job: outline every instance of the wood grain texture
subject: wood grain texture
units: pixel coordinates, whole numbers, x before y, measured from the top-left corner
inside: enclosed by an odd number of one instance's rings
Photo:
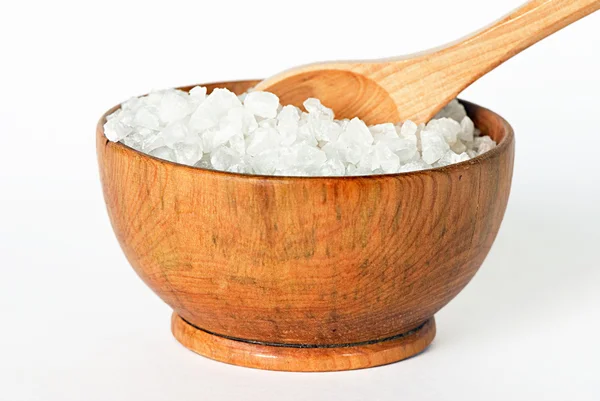
[[[473,82],[505,61],[542,39],[600,8],[600,0],[535,0],[529,2],[503,19],[467,38],[438,49],[404,57],[381,60],[348,61],[319,63],[295,68],[274,76],[258,84],[257,89],[273,92],[279,96],[282,104],[293,104],[300,107],[306,98],[315,97],[334,110],[336,118],[351,118],[359,116],[369,124],[404,121],[409,119],[419,123],[428,121],[445,105]]]
[[[242,342],[214,335],[195,328],[173,312],[172,321],[172,331],[176,339],[187,348],[206,357],[226,363],[242,366],[263,369],[283,371],[310,372],[337,371],[359,369],[383,365],[395,362],[417,355],[426,349],[435,336],[435,322],[433,317],[416,329],[398,337],[374,343],[328,347],[299,348]]]
[[[100,173],[108,214],[121,247],[136,272],[177,314],[195,326],[220,335],[268,343],[315,345],[356,343],[383,339],[410,331],[427,321],[469,282],[485,258],[497,234],[507,204],[513,170],[514,138],[512,129],[501,117],[486,109],[467,103],[468,112],[480,129],[500,143],[494,150],[469,161],[438,169],[402,174],[360,177],[284,177],[244,175],[187,167],[151,157],[119,143],[108,142],[103,132],[104,116],[99,122],[96,135]],[[215,83],[208,88],[227,87],[239,94],[258,81]]]

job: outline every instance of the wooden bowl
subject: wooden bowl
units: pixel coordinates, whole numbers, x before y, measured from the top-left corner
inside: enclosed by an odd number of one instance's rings
[[[355,369],[391,363],[422,352],[435,336],[434,314],[458,294],[480,267],[498,232],[508,200],[513,169],[514,135],[506,120],[488,110],[466,102],[469,114],[480,129],[498,142],[497,148],[469,161],[442,168],[409,173],[360,177],[287,177],[244,175],[194,168],[151,157],[119,143],[109,142],[103,134],[104,115],[97,126],[97,151],[104,196],[113,228],[124,252],[136,272],[153,291],[173,308],[172,330],[176,338],[189,349],[213,359],[239,365],[266,369],[296,371],[325,371]],[[207,88],[226,87],[239,94],[259,81],[212,83]]]

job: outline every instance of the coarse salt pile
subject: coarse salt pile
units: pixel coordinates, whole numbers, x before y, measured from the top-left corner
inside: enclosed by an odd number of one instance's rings
[[[305,112],[294,106],[280,106],[278,97],[272,93],[255,91],[238,96],[226,89],[215,89],[209,96],[205,87],[194,87],[189,93],[175,89],[153,92],[146,96],[131,99],[122,104],[120,109],[108,116],[104,129],[106,137],[158,158],[196,167],[248,174],[298,176],[330,176],[384,174],[414,171],[444,166],[468,160],[493,148],[497,144],[488,136],[481,136],[461,104],[455,99],[427,124],[417,125],[410,121],[397,124],[388,123],[367,127],[361,119],[335,120],[332,110],[322,105],[318,99],[307,99],[304,103]]]

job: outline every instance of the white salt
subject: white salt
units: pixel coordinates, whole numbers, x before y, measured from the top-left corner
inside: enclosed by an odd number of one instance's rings
[[[203,156],[203,151],[201,142],[187,143],[180,142],[175,144],[174,147],[176,161],[181,164],[192,165],[196,164]]]
[[[287,105],[282,108],[277,117],[277,128],[281,137],[281,144],[284,146],[288,146],[292,144],[296,141],[297,134],[300,118],[300,114],[299,109],[291,105]]]
[[[480,155],[491,150],[492,149],[496,146],[496,143],[488,136],[483,136],[474,139],[474,145],[478,156],[479,155]]]
[[[467,115],[466,111],[464,107],[458,100],[454,99],[443,109],[434,117],[438,119],[443,118],[449,118],[454,120],[460,123]]]
[[[493,149],[497,145],[489,136],[482,136],[459,102],[454,100],[427,124],[418,125],[410,121],[396,124],[388,123],[368,127],[361,119],[335,120],[333,112],[317,99],[307,99],[304,103],[305,112],[294,106],[280,106],[278,97],[272,93],[256,91],[237,96],[227,89],[215,89],[208,95],[205,87],[195,87],[188,92],[173,89],[153,92],[146,96],[130,99],[122,104],[120,109],[108,116],[104,128],[106,137],[112,141],[120,141],[128,146],[162,159],[195,167],[250,174],[301,176],[327,176],[389,174],[423,170],[466,161]]]
[[[176,161],[176,158],[175,151],[168,147],[164,146],[155,149],[149,152],[149,154],[158,158],[159,158],[170,161]]]
[[[435,165],[435,167],[441,167],[457,163],[464,161],[469,160],[470,158],[467,153],[462,153],[458,154],[451,150],[448,150],[438,161]]]
[[[344,163],[337,159],[327,159],[321,167],[319,171],[319,175],[328,176],[341,176],[345,175],[346,169]]]
[[[427,128],[420,133],[422,152],[422,160],[428,164],[432,164],[438,161],[449,149],[449,145],[442,131],[435,131]]]
[[[460,124],[461,128],[458,137],[461,140],[469,142],[473,141],[474,136],[475,128],[473,121],[467,116],[466,116],[461,120]]]
[[[168,124],[172,122],[176,122],[186,117],[190,112],[191,105],[186,95],[180,92],[174,91],[168,91],[162,97],[158,109],[158,116],[162,122]]]
[[[193,131],[199,134],[206,130],[217,126],[221,118],[227,115],[228,111],[233,108],[243,106],[235,94],[226,89],[217,88],[208,96],[203,100],[192,114],[188,123],[192,131]]]
[[[150,129],[155,130],[159,129],[160,124],[158,116],[148,107],[141,107],[134,113],[134,124],[137,126]]]
[[[123,139],[133,132],[134,127],[123,122],[120,116],[123,114],[123,110],[117,110],[116,112],[108,116],[107,121],[104,126],[105,135],[109,140],[114,141],[119,141]]]
[[[257,91],[255,92],[248,93],[244,100],[244,105],[246,109],[255,115],[264,118],[275,118],[279,104],[279,100],[277,96],[268,92]]]
[[[372,135],[365,123],[361,120],[356,117],[350,120],[343,131],[340,135],[338,141],[343,143],[354,144],[361,146],[361,150],[366,151],[371,144],[372,144],[374,140]]]
[[[417,124],[409,120],[401,124],[400,133],[399,133],[401,137],[411,137],[416,135],[418,128]]]
[[[442,134],[446,143],[449,145],[453,145],[456,141],[462,129],[461,124],[454,120],[450,118],[441,118],[432,120],[426,125],[426,129],[431,132],[437,132]]]
[[[399,168],[399,172],[405,172],[418,171],[427,169],[431,168],[431,166],[423,161],[424,160],[416,160],[407,163],[403,165]]]
[[[200,103],[201,102],[206,98],[207,90],[207,88],[205,87],[196,86],[189,91],[189,97],[193,99]]]
[[[163,128],[160,132],[161,138],[166,146],[173,147],[177,143],[185,140],[188,135],[188,126],[181,121],[174,121]]]
[[[234,150],[228,147],[224,146],[219,148],[212,152],[210,160],[213,167],[218,170],[228,171],[232,168],[236,168],[234,167],[241,162],[241,155]]]
[[[384,173],[393,173],[397,172],[400,165],[400,160],[398,156],[387,146],[383,143],[379,143],[374,146],[374,159],[373,166],[376,168],[381,168]]]
[[[278,132],[275,128],[269,127],[260,127],[255,130],[247,137],[246,142],[246,151],[249,155],[254,156],[259,155],[260,153],[270,149],[280,142],[280,137]]]

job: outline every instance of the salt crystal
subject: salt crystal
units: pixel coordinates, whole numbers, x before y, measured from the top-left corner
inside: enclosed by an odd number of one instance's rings
[[[346,169],[343,162],[338,159],[328,159],[323,164],[319,171],[320,175],[327,176],[344,176]]]
[[[393,123],[386,123],[384,124],[380,124],[369,127],[369,129],[373,137],[375,144],[386,139],[394,139],[398,138],[398,134],[395,127]]]
[[[121,110],[118,111],[129,110],[136,110],[145,103],[140,99],[142,98],[135,97],[131,97],[131,98],[121,104]]]
[[[217,129],[210,129],[206,131],[205,131],[199,136],[201,139],[202,146],[204,150],[204,152],[208,153],[212,153],[215,149],[214,144],[214,138],[217,132]]]
[[[407,172],[424,170],[430,168],[430,165],[426,163],[422,160],[417,160],[419,161],[414,161],[404,164],[400,167],[398,172]]]
[[[432,164],[439,160],[447,151],[449,147],[448,143],[444,139],[443,133],[430,130],[426,129],[420,134],[422,146],[422,155],[423,161],[429,164]]]
[[[245,135],[259,127],[255,117],[250,111],[243,107],[237,107],[229,110],[227,114],[224,118],[227,122],[240,121],[240,128],[241,132]]]
[[[191,113],[190,103],[189,103],[187,94],[179,91],[166,91],[162,97],[158,109],[158,114],[161,121],[168,124],[182,119]]]
[[[352,176],[359,175],[357,167],[353,164],[348,164],[346,167],[346,174],[344,175]]]
[[[172,147],[174,143],[179,142],[184,140],[188,134],[188,130],[187,125],[180,121],[177,121],[170,124],[163,128],[160,132],[165,144]]]
[[[339,141],[346,143],[350,143],[365,147],[370,146],[373,142],[373,137],[371,133],[365,123],[361,120],[357,118],[353,118],[353,119],[349,121],[345,128],[339,137]]]
[[[410,160],[417,156],[418,152],[417,144],[417,140],[416,136],[412,136],[414,137],[409,137],[403,138],[398,141],[398,145],[393,149],[396,154],[401,162],[405,162]]]
[[[402,124],[400,131],[400,135],[404,137],[408,137],[415,136],[417,132],[418,128],[417,124],[409,120]]]
[[[236,152],[241,155],[244,155],[246,152],[246,142],[244,136],[241,134],[237,134],[235,135],[229,139],[228,146]]]
[[[301,124],[300,132],[303,137],[315,138],[319,142],[332,142],[337,140],[342,130],[338,123],[333,121],[333,111],[330,109],[322,105],[318,99],[309,98],[303,104],[308,113],[303,113],[303,124]]]
[[[458,140],[452,145],[451,146],[451,150],[456,153],[459,154],[464,152],[467,150],[467,146],[460,140]]]
[[[149,105],[154,106],[159,106],[163,95],[166,91],[158,90],[160,91],[152,90],[151,93],[144,97],[144,102],[147,107]]]
[[[241,160],[237,163],[232,165],[223,171],[225,171],[235,173],[246,174],[250,172],[248,164],[243,160]]]
[[[415,135],[417,139],[417,148],[419,152],[422,152],[421,133],[425,128],[425,124],[423,123],[418,125],[416,134]]]
[[[271,175],[275,173],[277,169],[280,164],[280,154],[279,149],[273,148],[269,148],[251,158],[251,162],[250,162],[254,172],[258,174]]]
[[[302,118],[296,136],[296,143],[302,142],[307,144],[311,146],[317,146],[319,142],[315,135],[315,131],[313,126],[309,124],[307,118],[303,119]]]
[[[278,133],[276,129],[272,128],[263,128],[261,127],[252,132],[250,136],[246,140],[246,150],[248,154],[254,156],[270,148],[274,148],[278,147],[280,141]]]
[[[155,114],[147,107],[140,107],[136,112],[134,118],[134,123],[138,126],[148,128],[155,130],[159,129],[160,124],[159,117]]]
[[[349,164],[346,169],[346,175],[355,176],[359,176],[370,175],[380,173],[374,171],[369,168],[365,168],[361,166],[356,166],[353,164]]]
[[[202,149],[201,142],[189,143],[180,142],[175,144],[173,148],[175,152],[175,157],[177,162],[183,164],[189,165],[193,165],[199,161],[203,155]]]
[[[207,91],[206,87],[196,86],[189,91],[189,96],[193,99],[200,102],[204,101],[206,97]]]
[[[133,128],[124,124],[117,116],[112,118],[108,119],[104,127],[104,132],[107,138],[111,141],[119,141],[123,139],[133,131]],[[117,111],[121,113],[121,110]]]
[[[142,151],[143,149],[143,143],[144,139],[143,135],[139,134],[140,133],[135,132],[122,139],[122,143],[134,149]]]
[[[213,90],[199,106],[191,116],[189,123],[191,129],[197,132],[201,133],[201,132],[214,127],[218,124],[220,119],[228,113],[230,109],[243,106],[234,93],[226,89],[217,88]]]
[[[477,155],[480,155],[493,149],[496,145],[495,141],[494,141],[488,136],[483,136],[485,137],[481,137],[475,138],[474,142],[474,146],[477,152]]]
[[[277,117],[277,128],[281,136],[282,144],[284,146],[288,146],[295,142],[297,135],[298,128],[298,124],[300,119],[300,115],[298,110],[295,106],[287,105],[282,108]]]
[[[200,134],[201,133],[217,126],[218,122],[218,118],[210,113],[212,112],[206,108],[199,107],[192,115],[189,121],[189,128],[195,132]]]
[[[210,160],[210,155],[207,153],[205,153],[199,161],[194,164],[194,167],[197,167],[207,169],[211,169],[213,168],[212,164]]]
[[[335,121],[333,121],[326,125],[326,129],[321,138],[325,143],[332,142],[336,142],[339,138],[344,129],[340,123]]]
[[[475,131],[475,127],[473,121],[467,116],[465,116],[461,121],[460,123],[461,127],[461,131],[458,136],[461,140],[469,142],[473,141]]]
[[[467,114],[464,107],[458,100],[454,99],[437,114],[434,119],[446,118],[450,118],[460,123]]]
[[[310,98],[304,101],[303,105],[309,114],[315,116],[324,117],[324,119],[331,121],[333,120],[334,114],[332,110],[326,107],[321,104],[320,100],[314,98]]]
[[[258,122],[258,127],[265,128],[276,128],[277,126],[277,121],[274,119],[262,119],[262,120]]]
[[[240,162],[240,155],[232,149],[224,146],[219,148],[212,152],[211,159],[211,163],[215,169],[220,170],[226,171]]]
[[[164,137],[160,134],[161,133],[157,131],[153,133],[146,135],[141,143],[142,149],[143,152],[148,153],[153,150],[166,145]]]
[[[350,144],[346,144],[341,153],[344,161],[353,164],[355,164],[359,162],[363,156],[364,151],[363,150],[364,148],[357,144],[353,143],[348,143]]]
[[[149,154],[155,157],[174,162],[176,161],[176,155],[174,150],[168,147],[164,146],[155,149],[149,152]]]
[[[277,96],[268,92],[257,91],[248,93],[244,100],[244,107],[255,115],[264,118],[274,118],[277,114],[277,109],[279,105],[279,100]]]
[[[320,148],[325,152],[328,159],[329,160],[334,160],[345,161],[345,155],[344,157],[345,150],[344,148],[339,146],[338,144],[331,143],[327,143]]]
[[[327,159],[326,154],[321,150],[315,147],[312,147],[305,144],[299,144],[293,146],[296,153],[296,166],[302,168],[309,170],[314,169],[318,169]]]
[[[445,141],[450,145],[454,144],[458,137],[461,132],[461,125],[456,121],[452,119],[448,118],[441,118],[430,121],[425,127],[430,131],[435,131],[441,133],[444,137]]]
[[[292,124],[296,125],[300,119],[300,114],[298,108],[291,105],[287,105],[282,108],[277,117],[279,124]]]
[[[235,136],[243,134],[242,127],[243,124],[241,118],[235,119],[230,119],[226,117],[221,119],[219,123],[218,129],[214,131],[214,135],[212,135],[212,148],[218,148],[226,143]]]
[[[374,154],[375,154],[378,166],[386,173],[393,173],[397,172],[400,165],[400,160],[398,156],[388,147],[381,143],[376,145]]]
[[[378,159],[375,154],[375,149],[369,149],[369,151],[363,152],[362,151],[360,159],[357,164],[358,171],[362,174],[372,174],[381,167],[380,161]]]
[[[465,153],[458,154],[449,149],[436,164],[435,167],[441,167],[457,163],[468,160],[471,158]]]

